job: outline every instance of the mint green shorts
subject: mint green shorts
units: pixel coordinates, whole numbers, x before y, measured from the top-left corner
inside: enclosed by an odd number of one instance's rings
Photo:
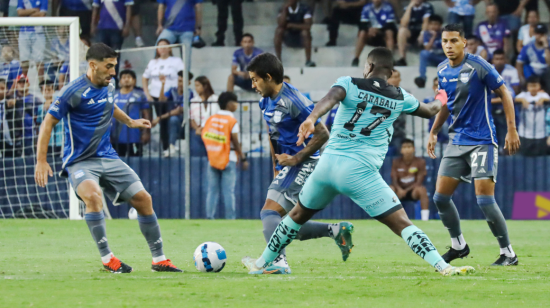
[[[320,159],[314,171],[309,177],[300,193],[299,198],[300,203],[303,207],[314,210],[322,210],[338,195],[342,194],[349,197],[369,214],[373,218],[380,219],[402,208],[401,203],[393,191],[382,178],[378,170],[368,168],[360,162],[355,159],[340,155],[330,154],[323,154]]]

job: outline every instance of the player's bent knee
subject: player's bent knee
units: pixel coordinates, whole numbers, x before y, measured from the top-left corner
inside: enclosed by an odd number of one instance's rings
[[[287,213],[285,209],[278,203],[275,201],[270,199],[266,199],[266,201],[262,209],[263,210],[270,210],[275,211],[279,213],[281,217],[286,215]]]
[[[136,210],[140,215],[151,215],[153,214],[152,199],[151,195],[144,189],[137,193],[130,199],[130,203]]]
[[[318,210],[309,209],[305,207],[298,202],[298,204],[290,211],[289,216],[293,221],[299,224],[303,224],[312,218],[313,216],[317,211]]]

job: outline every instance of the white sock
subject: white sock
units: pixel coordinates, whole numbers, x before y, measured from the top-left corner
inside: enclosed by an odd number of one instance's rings
[[[451,238],[452,244],[452,248],[456,250],[461,250],[465,248],[466,244],[466,242],[462,234],[459,235],[459,236],[455,238]]]
[[[102,262],[105,264],[109,263],[109,262],[114,255],[115,254],[111,253],[109,254],[101,257]]]
[[[428,209],[426,210],[421,210],[421,220],[424,221],[428,221],[429,219],[430,210]]]
[[[515,255],[514,251],[513,250],[511,245],[508,246],[503,248],[500,248],[500,254],[504,254],[507,257],[514,257]]]
[[[167,260],[168,259],[164,256],[166,255],[164,255],[157,257],[153,257],[153,262],[156,263]]]
[[[331,231],[329,233],[333,239],[337,236],[340,230],[340,224],[338,223],[334,224],[329,224],[328,227]]]

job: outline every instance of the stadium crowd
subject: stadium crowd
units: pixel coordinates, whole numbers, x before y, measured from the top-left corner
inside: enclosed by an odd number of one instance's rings
[[[545,155],[550,144],[550,113],[546,107],[550,85],[548,26],[540,22],[537,0],[486,1],[485,12],[486,20],[474,25],[475,6],[481,1],[444,0],[449,9],[446,18],[435,14],[431,2],[423,0],[398,1],[368,0],[349,0],[345,1],[320,1],[329,37],[326,47],[337,46],[339,23],[357,24],[358,32],[352,66],[358,66],[361,53],[365,45],[384,46],[396,51],[396,66],[407,66],[406,54],[412,50],[419,52],[419,75],[414,81],[419,88],[426,87],[426,71],[428,66],[437,66],[445,57],[441,48],[441,28],[444,23],[462,23],[468,36],[468,51],[490,61],[501,74],[516,100],[519,132],[524,141],[523,151],[524,155]],[[165,157],[178,155],[177,139],[182,138],[183,104],[183,67],[191,67],[191,56],[184,61],[172,55],[171,49],[162,46],[179,43],[202,48],[201,28],[203,24],[202,0],[188,0],[183,3],[173,0],[158,0],[156,37],[143,37],[141,27],[143,1],[56,0],[52,2],[35,0],[5,0],[0,3],[0,15],[31,18],[46,16],[76,16],[80,18],[82,49],[94,42],[102,42],[115,49],[121,49],[124,39],[133,31],[136,47],[145,46],[145,42],[156,41],[157,53],[141,76],[128,69],[118,69],[116,103],[133,117],[146,117],[160,127],[161,147]],[[57,93],[69,79],[69,40],[67,27],[55,27],[55,31],[47,31],[45,26],[19,28],[4,27],[0,36],[2,62],[0,66],[0,145],[3,157],[32,155],[41,119]],[[253,34],[243,32],[242,0],[215,0],[218,11],[216,39],[212,46],[224,46],[229,6],[232,14],[235,45],[241,46],[234,53],[226,90],[233,93],[235,86],[245,91],[254,91],[246,67],[252,58],[263,52],[255,43]],[[317,1],[286,0],[281,6],[277,19],[273,42],[276,55],[281,58],[283,44],[304,49],[307,66],[315,66],[312,57],[312,35],[313,13]],[[200,133],[209,117],[219,112],[218,98],[206,75],[195,78],[190,73],[189,80],[192,89],[190,115],[192,155],[207,155]],[[113,124],[112,141],[121,155],[139,156],[151,137],[150,130],[130,130]],[[497,98],[493,98],[493,111],[499,142],[503,142],[506,128],[504,116]],[[397,154],[405,137],[405,118],[396,122],[391,154]],[[50,144],[53,153],[59,153],[62,147],[62,132],[57,130]],[[29,78],[29,69],[32,65],[38,73],[38,79]],[[40,91],[30,91],[32,82],[38,83]],[[135,86],[140,78],[144,88]]]

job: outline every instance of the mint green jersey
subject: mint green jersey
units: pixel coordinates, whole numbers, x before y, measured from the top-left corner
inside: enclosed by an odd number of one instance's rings
[[[339,87],[346,91],[346,97],[341,103],[336,114],[332,127],[329,142],[324,153],[341,155],[356,159],[369,168],[380,169],[388,149],[393,133],[393,123],[402,112],[411,113],[419,108],[419,101],[413,96],[401,88],[389,85],[385,80],[377,78],[362,79],[345,76],[338,79],[332,87]]]

